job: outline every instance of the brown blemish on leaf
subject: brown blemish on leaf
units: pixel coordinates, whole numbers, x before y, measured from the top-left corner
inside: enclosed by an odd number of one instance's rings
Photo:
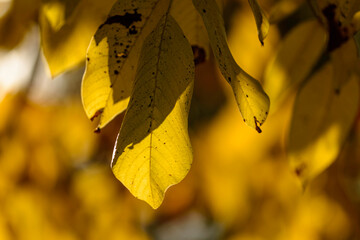
[[[127,12],[123,15],[117,15],[109,17],[104,23],[100,25],[99,29],[100,29],[106,25],[108,25],[116,23],[120,24],[128,28],[135,22],[137,22],[141,21],[142,14],[137,13],[137,9],[134,9],[134,13],[129,13]]]
[[[194,61],[195,65],[197,65],[205,61],[206,57],[206,54],[204,49],[198,46],[194,45],[193,47],[192,45],[192,49],[194,57]]]
[[[94,131],[94,133],[98,133],[97,134],[101,132],[101,131],[100,127],[97,127]]]
[[[305,169],[306,169],[306,165],[303,163],[301,164],[297,167],[295,169],[295,174],[299,177],[301,177],[301,174],[302,176]]]
[[[90,119],[92,121],[101,114],[102,114],[103,110],[104,109],[101,109],[97,111]]]
[[[262,131],[260,128],[261,124],[260,123],[256,118],[254,115],[255,127],[256,131],[259,133],[263,132]]]

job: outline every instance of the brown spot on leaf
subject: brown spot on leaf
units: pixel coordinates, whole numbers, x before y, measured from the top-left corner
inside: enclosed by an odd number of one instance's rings
[[[260,128],[261,124],[260,123],[256,118],[254,115],[255,127],[256,131],[259,133],[263,132],[262,131]]]
[[[137,13],[137,9],[134,9],[134,13],[129,13],[127,12],[123,15],[117,15],[109,17],[104,23],[100,25],[99,29],[100,29],[106,25],[108,25],[116,23],[120,24],[128,28],[135,22],[137,22],[141,21],[142,14]]]
[[[92,121],[97,117],[103,112],[103,109],[101,109],[97,111],[90,119]]]
[[[205,61],[206,55],[205,50],[202,48],[198,46],[194,45],[193,47],[192,45],[192,49],[194,57],[194,61],[195,65],[197,65]]]
[[[305,169],[306,169],[306,165],[303,163],[301,164],[297,167],[295,169],[295,174],[299,177],[301,177],[302,176]]]

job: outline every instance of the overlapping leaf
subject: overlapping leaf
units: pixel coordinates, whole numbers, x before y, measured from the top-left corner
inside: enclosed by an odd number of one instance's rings
[[[187,132],[188,115],[193,88],[194,74],[193,56],[191,47],[177,23],[170,15],[166,14],[160,21],[153,32],[146,38],[141,53],[135,80],[134,87],[126,114],[116,144],[112,164],[114,174],[130,191],[134,196],[147,202],[154,208],[158,208],[163,200],[165,192],[168,187],[181,181],[189,171],[192,160],[191,144]]]
[[[95,0],[80,0],[79,4],[64,4],[63,0],[57,4],[43,3],[40,18],[40,25],[43,51],[53,77],[82,63],[85,58],[87,48],[92,37],[97,28],[106,17],[114,1],[115,0],[105,0],[101,1]],[[52,14],[48,12],[52,10]]]
[[[274,109],[276,109],[280,103],[288,93],[288,90],[296,86],[306,78],[318,60],[326,45],[326,31],[317,20],[311,20],[300,24],[293,29],[284,39],[277,53],[267,67],[265,74],[264,88],[269,95]]]
[[[213,52],[218,63],[222,74],[232,87],[236,100],[245,123],[260,132],[261,131],[259,126],[264,122],[267,116],[270,104],[269,99],[265,92],[263,90],[259,82],[254,79],[238,66],[230,52],[227,43],[223,20],[215,0],[193,0],[194,5],[202,17],[207,30]]]
[[[290,132],[288,148],[290,164],[304,185],[316,176],[332,163],[336,158],[347,137],[358,110],[359,96],[359,88],[358,77],[351,78],[341,89],[337,90],[332,86],[333,68],[331,64],[327,64],[310,79],[303,87],[298,94],[296,99]]]
[[[249,3],[251,7],[253,14],[254,15],[258,31],[258,37],[261,44],[264,45],[264,40],[266,37],[268,33],[269,29],[269,21],[263,10],[260,6],[257,0],[249,0]]]
[[[154,27],[166,10],[170,0],[160,0],[122,1],[118,0],[114,5],[107,19],[98,29],[90,44],[87,54],[87,65],[82,84],[82,99],[85,111],[89,118],[93,118],[100,114],[99,128],[103,127],[117,115],[126,109],[129,99],[139,56],[142,44],[146,36],[152,31]]]

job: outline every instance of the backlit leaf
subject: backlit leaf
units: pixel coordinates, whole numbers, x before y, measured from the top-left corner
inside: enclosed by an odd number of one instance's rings
[[[267,67],[265,74],[264,88],[269,95],[272,103],[273,109],[278,107],[279,104],[287,94],[288,90],[302,82],[307,77],[311,70],[318,60],[326,45],[326,31],[317,20],[311,20],[297,25],[284,39],[277,53]]]
[[[66,18],[66,5],[59,4],[55,5],[44,4],[41,10],[40,21],[42,44],[43,51],[53,77],[65,71],[75,67],[82,63],[85,58],[87,48],[92,37],[97,28],[106,17],[114,1],[115,0],[105,0],[101,1],[95,0],[82,0],[76,5],[72,6],[74,8],[69,14]],[[51,15],[53,14],[58,16]]]
[[[295,103],[290,132],[288,149],[290,162],[293,169],[304,185],[316,176],[331,164],[337,157],[355,119],[358,110],[359,96],[358,78],[352,77],[338,92],[332,85],[333,69],[332,65],[327,64],[310,79],[299,92]]]
[[[257,0],[249,0],[249,3],[251,7],[253,14],[254,15],[258,31],[258,37],[261,44],[264,45],[264,42],[263,42],[267,35],[269,30],[269,21],[263,10],[260,6]]]
[[[61,27],[66,23],[71,22],[72,18],[74,17],[73,13],[75,12],[76,7],[80,1],[81,0],[41,0],[43,1],[42,8],[42,13],[44,14],[53,30],[56,31],[60,30]]]
[[[118,0],[114,5],[107,19],[98,29],[90,44],[87,54],[87,65],[82,84],[82,99],[85,111],[88,117],[92,119],[100,114],[99,128],[103,127],[117,115],[126,109],[129,99],[136,71],[139,56],[142,44],[145,38],[153,29],[169,5],[169,0],[160,0],[122,1]]]
[[[260,127],[267,117],[270,103],[268,97],[261,87],[260,83],[249,75],[237,65],[227,45],[226,35],[223,20],[221,14],[215,1],[213,0],[193,0],[194,5],[202,17],[206,26],[212,49],[220,68],[222,74],[232,87],[237,103],[245,123],[260,132],[261,132]]]
[[[114,174],[130,191],[134,196],[147,202],[154,208],[158,208],[163,200],[165,192],[168,187],[181,181],[189,171],[192,160],[192,152],[189,137],[187,133],[188,122],[188,115],[193,88],[194,70],[193,55],[189,44],[175,20],[167,13],[160,21],[156,28],[146,39],[141,53],[132,95],[129,104],[116,144],[112,164]]]

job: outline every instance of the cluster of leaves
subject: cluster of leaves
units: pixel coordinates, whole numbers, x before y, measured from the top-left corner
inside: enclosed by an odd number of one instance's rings
[[[207,59],[210,54],[210,46],[223,76],[230,86],[245,123],[258,131],[268,115],[271,100],[273,113],[280,107],[291,91],[299,89],[295,102],[289,136],[288,153],[292,168],[304,185],[320,173],[336,159],[352,127],[358,113],[359,93],[359,61],[356,49],[360,42],[359,25],[356,15],[360,5],[358,0],[346,1],[335,0],[307,1],[313,10],[313,16],[295,26],[286,35],[272,61],[268,64],[264,79],[264,87],[269,96],[264,92],[260,84],[236,64],[228,46],[222,15],[216,0],[154,0],[148,1],[42,0],[14,0],[10,9],[0,22],[0,32],[4,33],[11,29],[20,29],[9,34],[0,34],[0,45],[9,48],[14,47],[21,39],[32,20],[38,22],[41,30],[42,48],[53,77],[83,62],[86,53],[86,67],[81,90],[84,109],[90,119],[99,118],[98,132],[116,116],[127,109],[113,154],[112,165],[114,174],[136,197],[146,201],[154,208],[159,207],[169,186],[179,183],[189,171],[193,159],[187,124],[195,76],[195,66]],[[269,29],[269,22],[256,0],[249,0],[250,6],[255,17],[260,42],[262,45]],[[279,1],[270,17],[270,23],[280,22],[299,7],[302,1]],[[89,40],[96,30],[94,35],[89,46]]]
[[[117,115],[127,108],[127,110],[114,151],[112,165],[115,176],[137,197],[146,201],[154,208],[158,208],[163,200],[165,191],[168,187],[181,181],[189,171],[192,161],[192,153],[190,141],[187,131],[188,125],[188,116],[193,89],[195,64],[202,59],[194,59],[192,49],[202,54],[209,52],[208,47],[209,41],[223,76],[231,86],[244,120],[247,124],[260,132],[260,127],[267,117],[269,106],[269,100],[259,83],[239,67],[233,58],[227,45],[225,29],[220,11],[215,0],[203,1],[175,1],[155,0],[153,1],[116,1],[106,21],[99,27],[90,44],[87,56],[87,66],[82,85],[82,98],[87,116],[92,119],[100,115],[98,131]],[[268,24],[257,2],[250,1],[258,22],[260,42],[266,36]],[[182,13],[182,9],[187,9],[187,14]],[[194,21],[188,20],[189,15]]]
[[[354,14],[360,10],[360,1],[327,1],[310,1],[309,3],[313,10],[315,17],[310,17],[296,26],[287,34],[272,61],[268,66],[264,78],[264,86],[271,99],[273,109],[276,109],[289,93],[289,89],[299,89],[295,101],[287,148],[288,156],[292,168],[304,186],[311,180],[329,166],[338,156],[353,126],[359,111],[359,84],[360,62],[356,47],[357,37],[355,33],[359,31],[358,18]]]

